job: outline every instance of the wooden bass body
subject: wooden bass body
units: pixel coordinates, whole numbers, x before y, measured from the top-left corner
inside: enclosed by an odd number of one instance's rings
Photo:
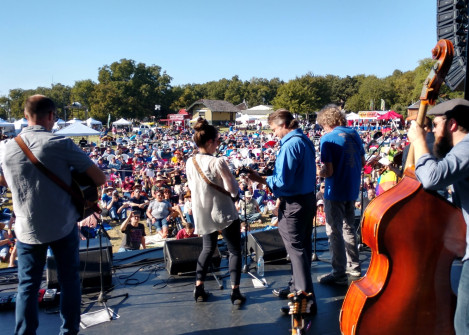
[[[383,335],[410,334],[454,334],[453,322],[456,298],[451,288],[450,273],[453,260],[457,257],[464,255],[466,225],[461,211],[449,202],[435,193],[424,190],[414,174],[413,169],[405,170],[405,177],[394,187],[373,200],[366,209],[362,221],[363,242],[371,248],[372,252],[369,268],[364,277],[352,283],[345,298],[340,315],[340,328],[343,334],[378,334]]]

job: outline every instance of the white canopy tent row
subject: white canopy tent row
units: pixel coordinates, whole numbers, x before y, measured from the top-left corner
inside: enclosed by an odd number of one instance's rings
[[[2,135],[9,136],[14,136],[16,135],[15,128],[15,124],[13,123],[8,122],[2,119],[0,119],[0,131]]]

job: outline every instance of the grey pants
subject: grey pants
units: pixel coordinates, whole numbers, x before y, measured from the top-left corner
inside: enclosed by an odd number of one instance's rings
[[[326,232],[329,239],[329,244],[332,261],[333,274],[337,276],[344,276],[347,268],[360,271],[359,254],[357,244],[356,232],[357,228],[355,224],[354,201],[333,201],[325,199],[326,228]]]

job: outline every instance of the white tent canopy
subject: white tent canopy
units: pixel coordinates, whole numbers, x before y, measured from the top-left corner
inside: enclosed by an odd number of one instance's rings
[[[68,125],[76,123],[80,123],[84,124],[82,123],[86,122],[75,118],[74,119],[67,121],[66,124]]]
[[[87,136],[98,135],[101,133],[98,131],[90,128],[84,125],[79,122],[76,122],[54,133],[58,135],[73,137],[71,136]]]
[[[86,122],[88,126],[95,125],[102,125],[102,122],[98,120],[92,119],[94,118],[90,118],[86,120]]]
[[[21,130],[23,128],[28,126],[28,122],[26,118],[21,118],[23,119],[20,119],[14,122],[15,128],[16,129]]]
[[[250,123],[256,121],[256,118],[252,116],[244,114],[239,117],[236,118],[236,121],[244,123]]]
[[[2,119],[0,119],[0,129],[4,135],[14,135],[16,134],[15,130],[15,126],[14,123],[11,123],[6,121]]]
[[[131,126],[133,122],[129,121],[126,120],[122,118],[112,123],[115,126]]]
[[[356,113],[352,112],[348,114],[347,113],[346,118],[348,120],[356,120],[360,119],[359,115]]]
[[[66,126],[66,124],[64,120],[63,119],[59,119],[54,123],[53,130],[63,129],[62,128]]]

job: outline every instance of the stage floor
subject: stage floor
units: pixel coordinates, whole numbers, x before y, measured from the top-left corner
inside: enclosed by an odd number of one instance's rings
[[[121,334],[244,334],[288,334],[290,326],[290,317],[282,315],[279,308],[288,302],[272,296],[272,289],[285,286],[290,278],[290,264],[285,261],[265,262],[265,279],[269,287],[254,287],[252,277],[243,272],[241,283],[241,290],[247,297],[247,303],[240,307],[231,305],[230,299],[229,278],[223,279],[224,290],[220,288],[217,282],[212,276],[208,276],[205,286],[212,293],[209,302],[194,303],[193,297],[194,275],[184,276],[170,276],[165,267],[162,249],[150,249],[143,251],[114,254],[112,282],[115,288],[107,294],[112,297],[122,294],[128,294],[128,298],[110,298],[106,304],[118,314],[118,319],[81,329],[80,334],[116,335]],[[327,241],[323,229],[318,229],[317,252],[319,260],[312,263],[312,274],[318,305],[318,314],[312,318],[310,334],[340,334],[339,325],[339,314],[343,299],[347,290],[347,286],[327,286],[318,284],[316,277],[331,270]],[[48,309],[40,308],[40,323],[37,334],[49,335],[58,333],[60,321],[56,306]],[[0,334],[12,334],[14,329],[14,311],[0,311]],[[2,279],[15,277],[14,271],[5,269],[0,275],[0,288],[2,297],[15,291],[16,284],[1,283]],[[367,249],[359,252],[364,275],[369,264],[371,254]],[[456,287],[460,271],[461,263],[457,260],[453,266],[452,276],[453,287]],[[89,305],[83,304],[82,313],[103,310],[102,306],[96,302]],[[82,295],[84,303],[97,296],[95,292]],[[226,258],[222,258],[222,269],[217,274],[222,275],[226,274]],[[255,275],[255,264],[251,264],[252,271]]]

